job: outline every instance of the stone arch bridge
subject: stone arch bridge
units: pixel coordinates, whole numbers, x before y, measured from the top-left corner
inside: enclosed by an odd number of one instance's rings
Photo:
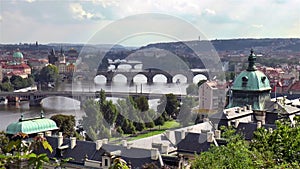
[[[127,70],[118,70],[98,71],[96,72],[95,76],[101,75],[105,77],[106,79],[106,83],[109,84],[113,82],[113,78],[117,75],[122,75],[126,77],[127,79],[127,83],[132,85],[133,81],[133,80],[136,75],[144,75],[147,79],[147,83],[152,85],[154,76],[158,75],[162,75],[166,77],[167,81],[167,83],[173,83],[173,78],[177,75],[182,75],[186,77],[187,79],[187,83],[192,83],[195,76],[200,74],[204,75],[208,80],[209,78],[209,70],[205,69],[195,69],[187,71],[185,70],[167,71],[159,69],[155,69],[151,68],[149,69],[137,70],[133,69]],[[92,80],[91,77],[95,78],[89,73],[85,73],[81,72],[77,73],[76,73],[74,78],[77,79],[80,77],[84,79],[88,79]]]

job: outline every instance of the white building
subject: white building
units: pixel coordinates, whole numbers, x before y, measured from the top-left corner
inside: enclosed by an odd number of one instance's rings
[[[226,93],[226,89],[225,85],[220,83],[216,81],[207,81],[199,87],[199,111],[202,112],[208,112],[213,110],[217,110],[218,108],[223,107],[225,103]]]

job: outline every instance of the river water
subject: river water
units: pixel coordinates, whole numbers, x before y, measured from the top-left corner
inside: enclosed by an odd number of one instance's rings
[[[21,114],[23,114],[25,118],[36,117],[40,115],[41,111],[45,112],[44,113],[45,117],[49,118],[56,114],[60,114],[73,115],[76,117],[76,121],[80,120],[85,113],[80,107],[79,101],[68,98],[58,96],[56,97],[50,97],[42,100],[42,106],[36,107],[29,107],[28,102],[24,102],[16,105],[0,105],[0,131],[5,130],[10,123],[15,122],[20,118]],[[165,77],[161,77],[154,80],[154,84],[148,86],[142,76],[140,79],[135,79],[135,84],[130,86],[126,84],[126,79],[119,77],[109,86],[104,83],[102,77],[96,77],[94,83],[79,82],[75,82],[72,84],[63,84],[58,87],[57,91],[98,91],[102,89],[106,91],[123,92],[135,92],[139,93],[143,92],[152,93],[160,93],[165,94],[169,93],[180,94],[185,94],[186,92],[187,83],[179,83],[167,84]],[[155,98],[151,98],[151,93],[150,95],[149,106],[155,110],[159,99]],[[184,77],[178,77],[179,81],[185,81]],[[116,102],[119,98],[107,98]]]

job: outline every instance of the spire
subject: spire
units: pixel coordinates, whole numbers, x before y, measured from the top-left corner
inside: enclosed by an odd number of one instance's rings
[[[24,119],[24,115],[25,114],[21,113],[21,118],[20,116],[19,122],[23,121]]]
[[[63,47],[61,45],[61,49],[60,52],[62,56],[64,52],[63,51]]]
[[[44,115],[44,111],[42,110],[41,109],[40,118],[44,118],[45,116]]]
[[[253,71],[257,70],[256,66],[255,65],[256,57],[252,48],[251,51],[249,52],[251,52],[248,58],[248,66],[247,71]]]

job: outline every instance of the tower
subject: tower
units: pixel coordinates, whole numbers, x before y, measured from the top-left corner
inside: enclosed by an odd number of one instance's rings
[[[257,69],[255,65],[256,59],[256,57],[253,50],[251,48],[251,52],[248,58],[248,68],[244,71],[239,74],[235,80],[231,89],[232,93],[230,97],[229,103],[227,107],[229,108],[238,106],[242,107],[247,105],[251,105],[253,110],[256,114],[260,114],[262,115],[265,109],[265,102],[266,100],[270,100],[270,92],[271,90],[270,83],[266,75],[262,72],[258,70]]]

